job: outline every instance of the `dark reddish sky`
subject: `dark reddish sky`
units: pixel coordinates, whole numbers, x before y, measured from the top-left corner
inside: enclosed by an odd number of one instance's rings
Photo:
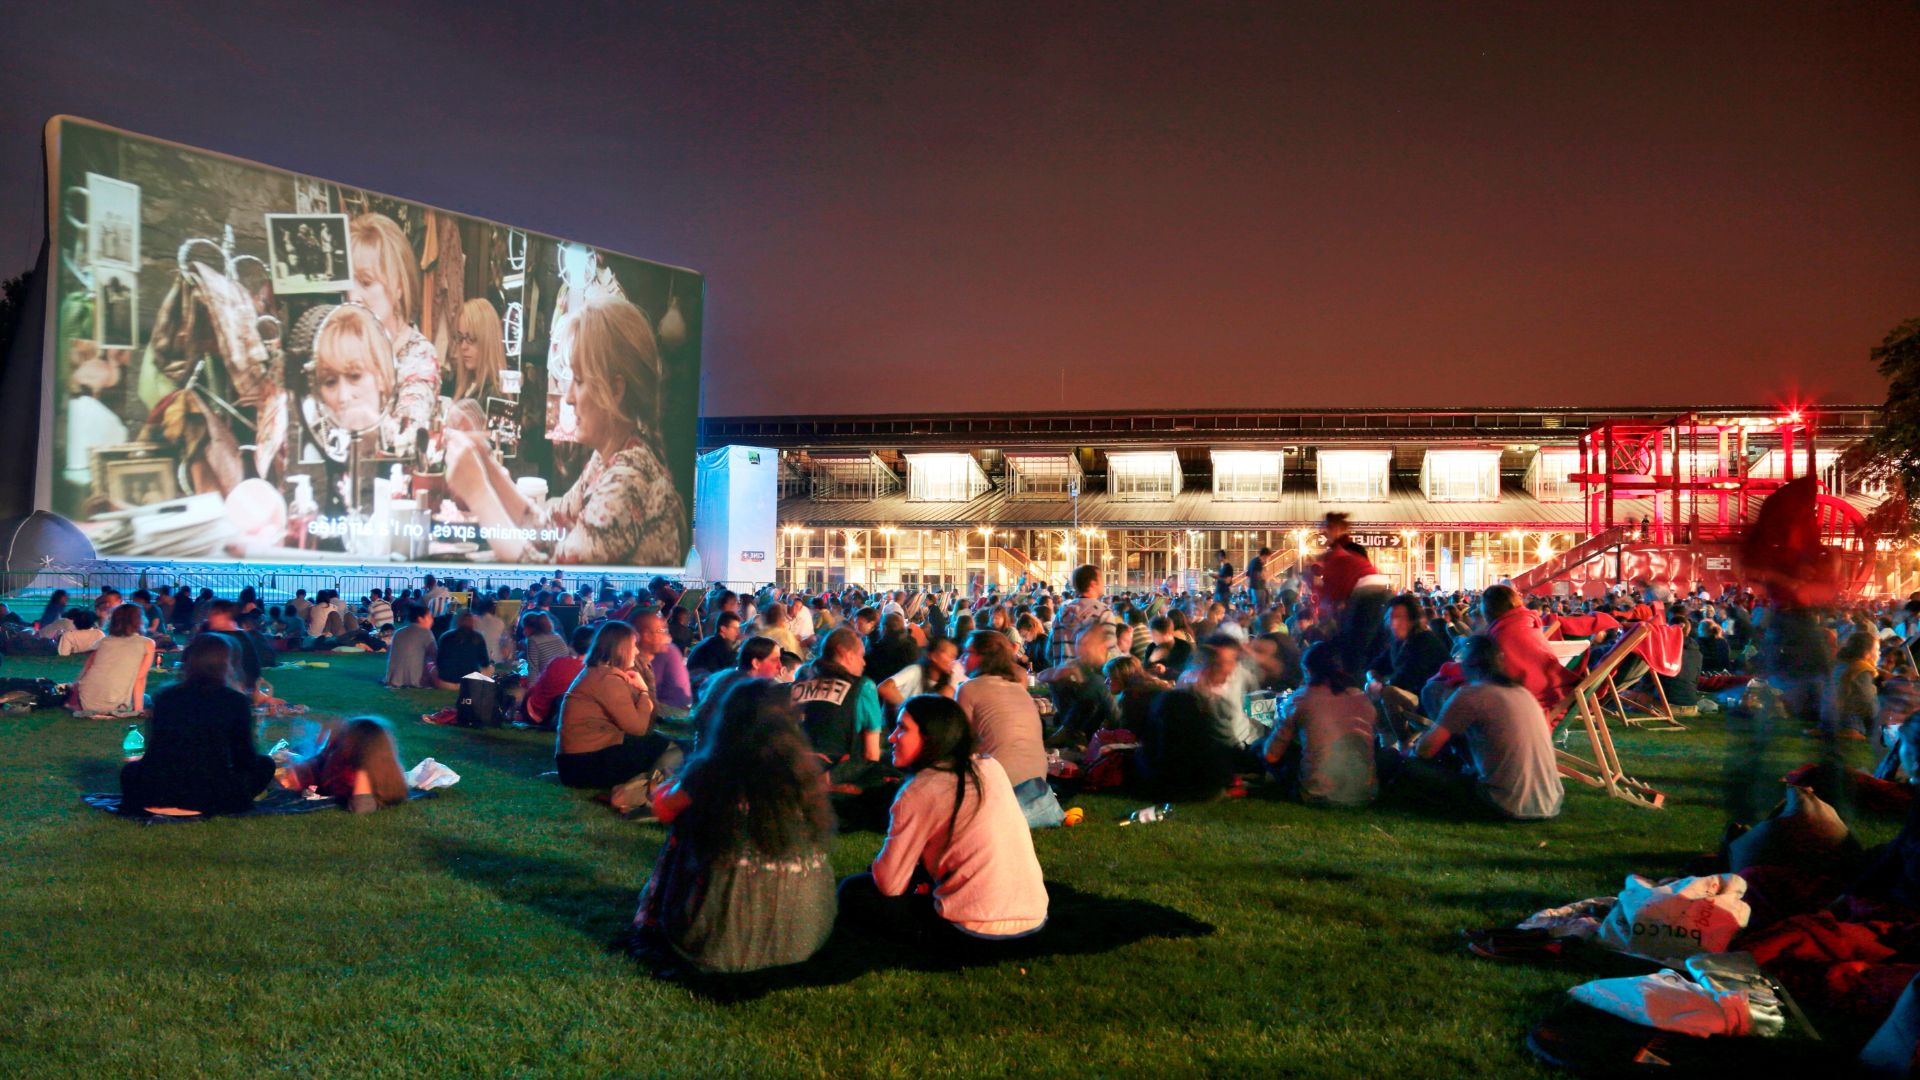
[[[836,6],[826,13],[755,5],[648,7],[523,2],[508,16],[475,13],[497,5],[294,3],[60,3],[8,11],[0,71],[0,270],[29,265],[42,233],[39,125],[60,111],[707,271],[707,414],[1054,408],[1690,404],[1769,401],[1797,391],[1850,404],[1884,396],[1866,351],[1920,303],[1920,9],[1915,4],[1332,4],[1122,7],[1057,3]]]

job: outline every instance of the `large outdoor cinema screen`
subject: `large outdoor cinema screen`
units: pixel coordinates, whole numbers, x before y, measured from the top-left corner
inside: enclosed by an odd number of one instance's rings
[[[39,505],[74,521],[105,558],[280,562],[545,563],[668,568],[684,565],[690,542],[704,279],[698,273],[67,117],[47,125],[51,278]]]

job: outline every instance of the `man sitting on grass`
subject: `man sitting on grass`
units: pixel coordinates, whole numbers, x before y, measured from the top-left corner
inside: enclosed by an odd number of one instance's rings
[[[383,684],[391,688],[435,688],[438,684],[435,679],[436,644],[430,627],[431,617],[424,605],[409,600],[400,606],[397,615],[400,625],[389,645],[387,666]]]
[[[474,673],[491,677],[494,672],[486,640],[477,627],[477,617],[469,610],[460,613],[455,619],[454,626],[441,636],[436,646],[434,683],[441,690],[458,690],[461,680]]]
[[[1550,727],[1534,695],[1508,674],[1501,648],[1492,638],[1482,635],[1466,639],[1460,650],[1461,664],[1469,681],[1450,697],[1435,724],[1418,738],[1409,752],[1414,759],[1403,779],[1430,798],[1455,808],[1485,810],[1515,821],[1553,818],[1560,813],[1565,792],[1557,769]],[[1453,771],[1433,762],[1456,736],[1466,736],[1471,772]]]

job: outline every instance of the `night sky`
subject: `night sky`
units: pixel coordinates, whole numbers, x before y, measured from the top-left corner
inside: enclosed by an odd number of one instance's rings
[[[1164,407],[1699,405],[1804,398],[1867,404],[1885,396],[1866,352],[1920,300],[1920,4],[1361,4],[1084,6],[1025,4],[675,5],[464,4],[202,3],[8,5],[0,62],[0,272],[28,268],[44,233],[41,124],[62,112],[705,271],[708,277],[704,410],[708,415]]]

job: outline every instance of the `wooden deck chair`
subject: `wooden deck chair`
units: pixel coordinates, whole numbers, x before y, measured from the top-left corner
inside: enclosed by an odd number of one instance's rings
[[[1593,757],[1589,760],[1556,748],[1556,759],[1560,775],[1604,790],[1610,796],[1647,808],[1663,809],[1665,794],[1646,783],[1625,774],[1608,726],[1604,697],[1610,692],[1617,696],[1611,677],[1634,652],[1640,642],[1650,631],[1643,625],[1630,630],[1620,644],[1603,657],[1591,663],[1585,676],[1577,683],[1549,717],[1555,729],[1577,716],[1587,736]]]
[[[1690,708],[1684,709],[1671,705],[1664,692],[1664,686],[1647,661],[1638,651],[1639,643],[1651,634],[1651,624],[1641,624],[1628,633],[1633,637],[1632,648],[1625,638],[1615,651],[1625,650],[1631,653],[1606,680],[1602,701],[1603,713],[1629,727],[1641,730],[1661,732],[1689,730],[1679,718],[1683,712],[1692,715],[1696,711]],[[1629,699],[1622,694],[1619,684],[1624,683],[1629,689],[1648,675],[1659,704]]]

